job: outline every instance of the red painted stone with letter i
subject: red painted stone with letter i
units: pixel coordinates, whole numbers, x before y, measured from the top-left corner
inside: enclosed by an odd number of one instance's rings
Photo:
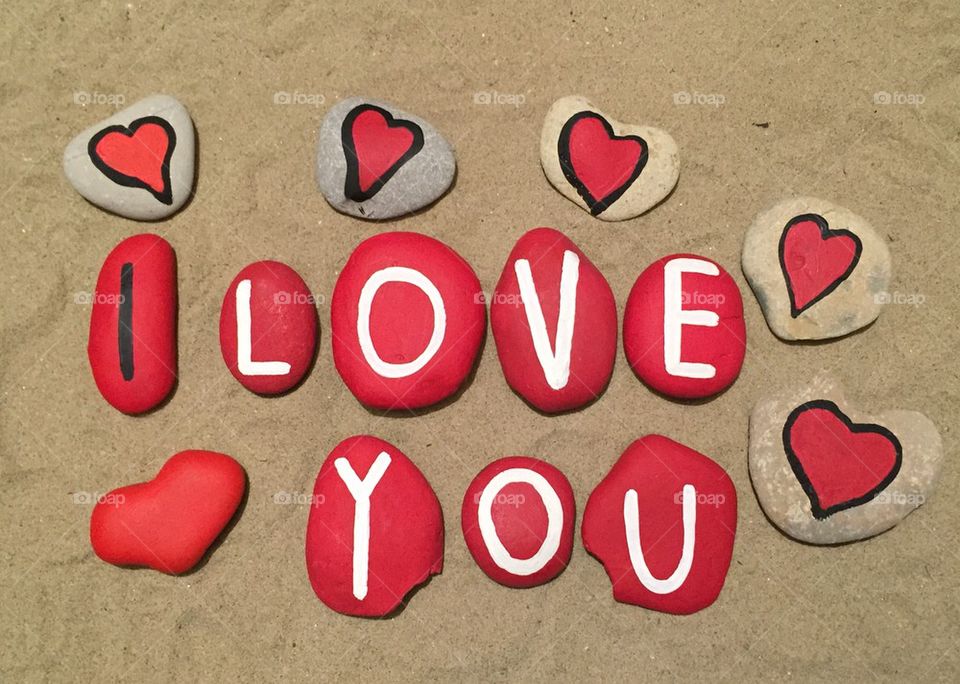
[[[161,403],[173,389],[177,375],[177,355],[176,334],[177,302],[176,261],[173,249],[163,238],[149,233],[126,238],[112,250],[102,265],[93,298],[88,345],[88,357],[95,382],[100,392],[109,403],[124,413],[135,414],[146,412]]]

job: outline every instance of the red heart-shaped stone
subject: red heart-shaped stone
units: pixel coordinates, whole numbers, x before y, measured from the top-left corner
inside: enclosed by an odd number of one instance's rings
[[[176,133],[168,121],[156,116],[148,116],[134,121],[128,126],[117,125],[104,128],[93,136],[88,145],[88,152],[92,162],[99,170],[116,183],[129,187],[139,187],[147,190],[159,201],[165,204],[172,204],[169,162],[176,144]]]
[[[342,143],[347,164],[344,196],[357,202],[365,201],[374,196],[399,169],[423,148],[424,140],[422,128],[412,121],[394,118],[388,111],[370,104],[361,104],[350,111],[344,119],[341,131]]]
[[[598,215],[619,199],[639,176],[646,163],[648,155],[648,144],[637,135],[617,136],[607,120],[595,112],[585,111],[575,115],[568,120],[561,131],[558,142],[558,151],[561,168],[566,178],[576,189],[594,216]]]
[[[849,230],[831,230],[823,217],[816,214],[805,214],[793,218],[786,225],[782,234],[779,246],[780,263],[790,297],[791,313],[794,318],[832,292],[852,273],[858,262],[862,251],[862,245],[858,236]]]
[[[831,400],[814,400],[800,405],[789,414],[783,429],[783,442],[788,460],[810,501],[814,517],[824,519],[835,513],[870,501],[895,479],[900,470],[902,455],[902,446],[896,436],[881,425],[853,423]]]
[[[91,544],[98,557],[111,564],[122,566],[145,566],[170,574],[181,574],[194,567],[233,517],[242,499],[246,486],[245,472],[239,463],[227,455],[209,451],[191,450],[178,453],[167,461],[153,480],[119,488],[100,498],[92,513],[90,529]]]

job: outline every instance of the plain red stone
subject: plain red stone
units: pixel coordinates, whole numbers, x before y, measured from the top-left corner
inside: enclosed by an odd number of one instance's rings
[[[346,439],[336,446],[321,466],[315,483],[306,534],[306,561],[309,578],[315,593],[328,607],[343,614],[372,617],[388,615],[400,606],[410,591],[443,570],[444,528],[441,507],[435,493],[419,469],[398,449],[387,442],[372,436],[355,436]],[[390,463],[370,496],[370,523],[368,581],[367,595],[361,600],[353,592],[353,561],[356,502],[335,467],[336,460],[342,457],[347,460],[358,478],[364,479],[382,451],[390,457]]]
[[[335,365],[346,385],[362,404],[377,409],[416,409],[434,404],[453,395],[463,384],[475,364],[485,331],[486,313],[480,284],[470,265],[452,249],[436,239],[412,232],[388,232],[366,239],[354,250],[338,278],[331,301],[331,338]],[[446,315],[446,330],[440,347],[425,366],[407,377],[390,378],[377,373],[366,360],[360,345],[358,322],[361,291],[371,275],[391,267],[411,269],[422,274],[434,285],[442,298]],[[427,350],[434,328],[434,309],[427,295],[413,284],[393,282],[381,286],[373,299],[370,316],[370,337],[377,353],[384,362],[392,364],[411,363]]]
[[[230,456],[210,451],[190,450],[177,453],[165,463],[155,478],[147,482],[118,488],[100,498],[92,513],[90,528],[90,540],[95,554],[106,562],[120,566],[148,567],[170,574],[181,574],[193,569],[234,516],[245,492],[246,478],[243,468]]]
[[[177,378],[177,302],[176,257],[169,243],[157,235],[141,234],[123,240],[107,256],[101,268],[93,297],[88,346],[88,357],[95,382],[102,396],[113,406],[124,413],[139,414],[156,407],[171,393]],[[127,305],[132,307],[130,343],[132,347],[132,376],[127,380],[122,373],[119,336],[122,299],[121,294],[122,271],[126,264],[132,268],[132,301]]]
[[[625,309],[623,326],[624,350],[629,363],[640,379],[651,388],[667,396],[682,399],[704,398],[717,394],[733,384],[740,372],[746,351],[746,333],[741,294],[736,282],[719,264],[703,257],[689,254],[674,254],[657,260],[641,273],[630,292]],[[712,364],[716,370],[715,377],[707,379],[680,377],[667,373],[664,356],[664,264],[676,258],[702,259],[717,266],[720,275],[715,276],[685,272],[681,278],[683,309],[714,311],[719,317],[719,326],[682,325],[681,337],[681,361]]]
[[[617,308],[612,290],[603,275],[577,246],[562,233],[551,228],[536,228],[521,236],[511,252],[495,289],[490,307],[491,325],[503,373],[510,387],[535,408],[548,413],[553,413],[576,409],[596,399],[604,390],[612,374],[617,348]],[[579,258],[579,275],[576,293],[576,310],[571,348],[569,377],[565,386],[560,389],[551,388],[536,352],[527,315],[520,292],[515,266],[517,259],[525,259],[529,262],[552,352],[556,354],[562,267],[566,250],[572,252]]]
[[[468,549],[480,568],[494,581],[510,587],[530,587],[546,583],[561,573],[569,562],[572,551],[575,520],[575,503],[572,488],[562,472],[550,464],[538,459],[522,456],[515,456],[496,460],[483,469],[470,484],[465,493],[461,510],[461,526]],[[481,529],[479,521],[479,506],[484,489],[496,475],[511,469],[522,469],[531,471],[543,477],[559,498],[563,518],[559,546],[542,568],[530,574],[520,574],[509,571],[494,561]],[[548,514],[543,499],[534,486],[526,482],[515,482],[504,486],[497,491],[490,509],[490,515],[500,541],[511,557],[518,559],[531,559],[541,548],[548,533]]]
[[[601,561],[612,583],[614,598],[619,601],[673,614],[688,614],[702,610],[714,602],[722,589],[732,557],[737,521],[737,491],[724,469],[709,458],[671,439],[658,435],[648,435],[632,443],[590,495],[584,511],[581,533],[585,549]],[[645,587],[634,570],[627,547],[624,506],[625,495],[630,488],[637,492],[641,549],[651,575],[658,580],[670,577],[680,562],[684,538],[682,495],[684,484],[692,484],[696,490],[695,542],[692,565],[685,581],[671,593],[657,594]]]
[[[223,300],[220,319],[220,340],[222,356],[230,372],[244,387],[257,394],[272,395],[289,391],[301,381],[311,366],[316,349],[318,320],[313,295],[299,274],[286,264],[274,261],[259,261],[251,264],[242,269],[229,286]],[[239,282],[250,280],[250,297],[252,362],[278,361],[290,364],[289,372],[284,375],[249,375],[241,372],[237,359],[238,328],[236,310],[236,293]]]

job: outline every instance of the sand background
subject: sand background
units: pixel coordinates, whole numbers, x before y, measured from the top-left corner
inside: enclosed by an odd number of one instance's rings
[[[2,462],[0,481],[0,674],[5,681],[113,678],[149,681],[380,678],[585,680],[672,677],[732,680],[788,677],[817,680],[918,677],[955,682],[960,672],[960,514],[956,465],[958,273],[960,7],[955,2],[807,3],[517,3],[495,10],[450,3],[217,3],[32,3],[16,0],[0,6],[0,183]],[[451,405],[419,417],[379,417],[359,406],[337,376],[330,353],[329,298],[339,270],[360,239],[391,229],[417,230],[446,241],[473,265],[485,287],[492,289],[514,240],[539,224],[560,228],[579,244],[610,280],[621,312],[632,282],[647,264],[668,253],[690,251],[715,259],[732,273],[744,292],[750,351],[734,388],[712,401],[687,407],[652,394],[633,376],[620,351],[610,389],[590,408],[562,417],[541,417],[510,392],[502,376],[490,334],[472,385]],[[472,476],[497,456],[524,454],[546,458],[567,473],[577,495],[578,519],[588,494],[630,441],[649,432],[663,432],[707,454],[727,468],[740,493],[738,538],[725,589],[713,607],[683,619],[614,603],[603,568],[577,545],[568,571],[546,586],[517,592],[490,582],[474,564],[459,532],[459,502]],[[821,370],[833,369],[846,381],[850,399],[866,409],[911,408],[926,412],[942,430],[947,461],[936,497],[899,527],[872,540],[838,548],[813,548],[785,539],[764,517],[751,490],[747,469],[747,416],[755,400]],[[358,433],[373,433],[399,446],[426,473],[444,508],[447,538],[444,570],[394,620],[374,621],[339,616],[314,598],[302,557],[308,506],[273,503],[277,492],[309,493],[322,459],[341,438]],[[822,195],[870,219],[890,241],[898,299],[863,333],[825,344],[787,345],[771,335],[738,267],[742,234],[757,213],[786,196]],[[169,455],[190,447],[231,453],[249,472],[249,500],[235,528],[202,569],[183,578],[115,568],[96,559],[88,543],[89,494],[151,478]],[[124,417],[100,398],[85,353],[90,308],[76,301],[92,289],[103,258],[119,240],[149,229],[167,237],[179,255],[180,382],[170,404],[147,417]],[[378,225],[339,215],[323,201],[312,179],[316,136],[325,108],[354,93],[382,98],[430,120],[456,147],[459,172],[454,190],[426,213]],[[61,152],[74,134],[112,113],[117,94],[129,104],[156,91],[173,94],[190,108],[200,140],[196,199],[172,219],[150,226],[105,214],[76,195],[62,174]],[[567,94],[587,95],[614,118],[665,127],[679,143],[683,165],[678,188],[665,203],[642,218],[614,224],[594,220],[547,184],[537,160],[540,123],[551,102]],[[222,294],[240,267],[266,257],[292,264],[321,298],[321,348],[313,373],[296,393],[272,401],[251,395],[229,375],[219,353],[217,325]]]

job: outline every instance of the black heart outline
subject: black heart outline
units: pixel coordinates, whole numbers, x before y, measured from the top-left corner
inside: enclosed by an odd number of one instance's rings
[[[826,219],[820,215],[811,213],[799,215],[788,221],[781,235],[778,250],[781,269],[786,285],[790,302],[791,317],[796,318],[802,313],[836,290],[842,282],[848,278],[856,267],[862,254],[862,243],[859,237],[851,231],[846,229],[831,230]],[[801,308],[797,308],[795,296],[785,261],[785,245],[787,235],[793,226],[808,221],[812,221],[816,223],[820,230],[821,237],[823,241],[836,237],[843,236],[849,237],[854,241],[855,247],[854,256],[846,270],[815,297],[808,302]]]
[[[176,134],[174,129],[168,121],[158,116],[147,116],[133,121],[129,126],[117,125],[109,126],[97,132],[90,140],[88,144],[88,154],[95,167],[114,182],[122,186],[145,189],[159,201],[164,204],[171,205],[173,201],[169,165],[176,143]],[[168,143],[164,158],[161,164],[161,174],[163,182],[163,189],[158,192],[138,178],[121,173],[102,159],[96,149],[98,143],[107,135],[111,133],[120,133],[127,137],[132,137],[140,127],[146,124],[155,124],[164,129],[168,139]]]
[[[558,140],[558,156],[562,172],[570,184],[575,188],[590,210],[591,215],[596,216],[600,214],[621,197],[639,176],[647,162],[649,149],[646,141],[638,135],[631,135],[619,136],[615,135],[611,124],[602,116],[592,111],[587,110],[579,112],[568,119],[561,130]],[[570,155],[569,145],[573,127],[582,119],[593,118],[600,121],[611,140],[632,140],[638,142],[641,146],[641,154],[630,177],[623,183],[606,196],[600,199],[594,198],[575,172]]]
[[[819,520],[823,520],[836,512],[854,507],[869,502],[888,486],[898,475],[902,462],[902,445],[896,436],[888,429],[880,425],[868,423],[855,423],[841,411],[835,403],[828,400],[820,399],[806,402],[798,406],[789,414],[782,431],[782,439],[787,458],[794,473],[810,502],[812,515]],[[873,488],[861,496],[824,508],[820,505],[819,498],[798,457],[792,447],[791,438],[791,431],[796,421],[802,413],[812,409],[827,410],[840,420],[852,433],[875,433],[887,439],[895,447],[896,459],[889,473]]]
[[[344,193],[347,198],[356,202],[362,202],[371,199],[400,168],[424,147],[424,135],[420,126],[412,121],[393,117],[391,113],[380,107],[364,103],[353,108],[345,117],[341,129],[341,140],[346,160],[347,168]],[[355,120],[365,111],[375,111],[383,117],[389,128],[405,128],[413,134],[413,140],[408,150],[375,181],[366,192],[361,189],[359,183],[359,163],[353,138],[352,131]]]

